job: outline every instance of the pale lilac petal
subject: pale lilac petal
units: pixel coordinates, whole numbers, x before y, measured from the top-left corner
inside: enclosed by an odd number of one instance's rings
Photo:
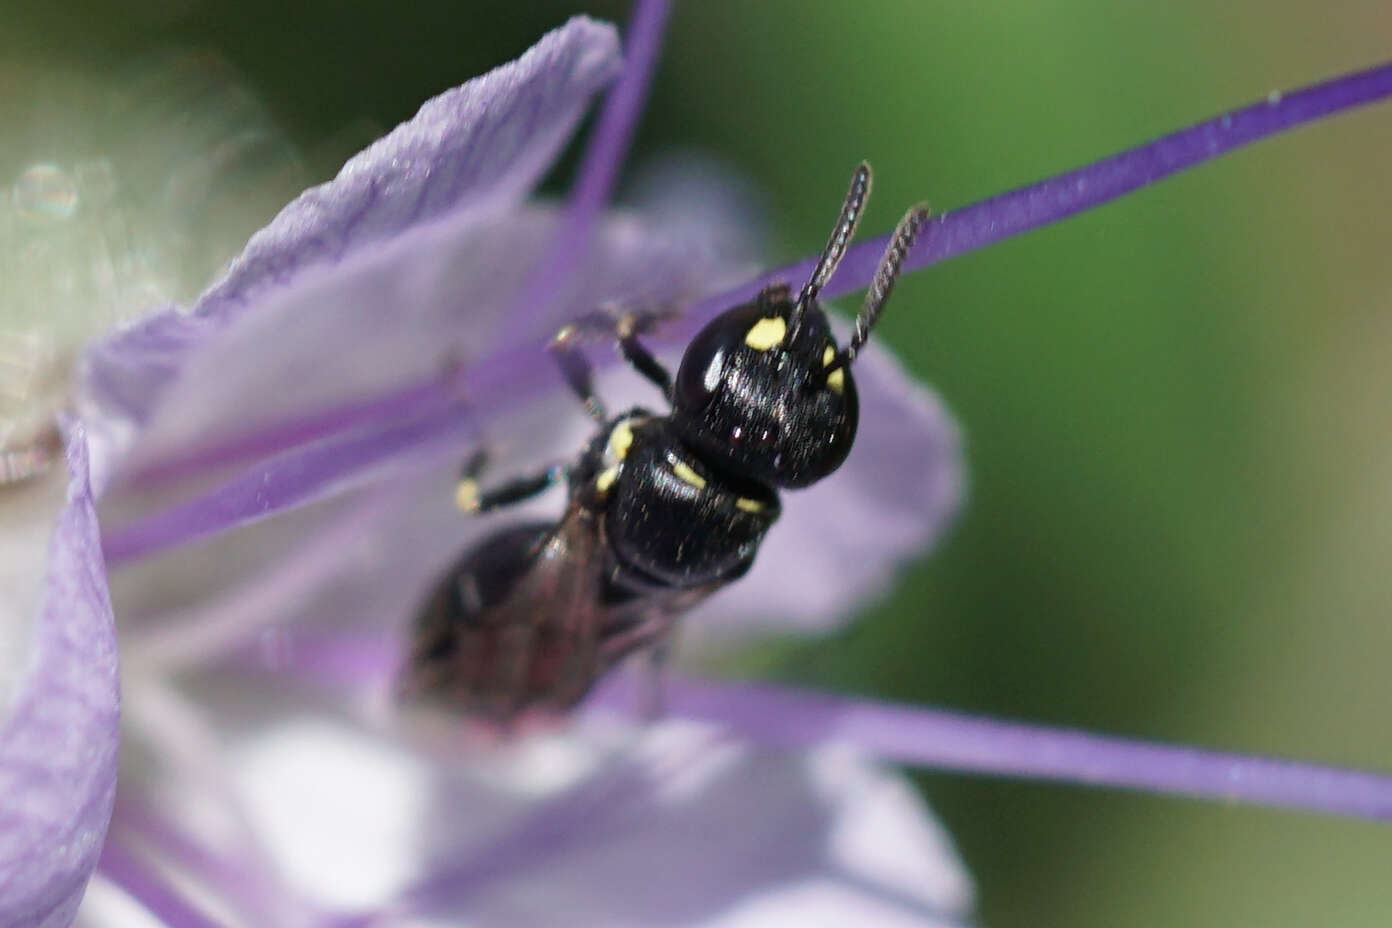
[[[475,223],[518,205],[553,161],[595,95],[619,70],[618,39],[613,27],[579,16],[541,40],[521,58],[428,101],[414,118],[351,159],[334,180],[304,192],[254,237],[224,277],[200,298],[190,318],[171,310],[97,346],[89,358],[91,387],[97,396],[139,424],[144,421],[192,348],[314,266],[346,263],[409,230],[450,214],[460,223]]]
[[[668,152],[636,165],[625,187],[628,196],[641,205],[643,215],[650,218],[656,227],[692,230],[693,247],[712,255],[735,276],[737,270],[741,279],[754,275],[767,261],[766,248],[774,239],[771,229],[767,193],[751,177],[708,152],[680,150]]]
[[[52,534],[31,663],[0,730],[0,925],[52,928],[68,925],[99,855],[110,816],[115,787],[118,734],[118,685],[116,645],[95,513],[88,484],[86,447],[80,428],[70,435],[68,496]]]
[[[484,926],[553,924],[559,911],[576,924],[746,925],[762,917],[809,916],[815,900],[826,901],[839,916],[877,917],[886,925],[960,925],[970,917],[972,886],[948,838],[907,783],[835,746],[795,755],[761,751],[704,726],[674,721],[638,731],[598,715],[572,730],[493,747],[459,740],[455,723],[404,737],[403,720],[387,716],[373,724],[347,703],[280,679],[243,675],[206,676],[196,692],[220,752],[214,757],[286,891],[313,908],[337,907],[345,916],[332,924],[374,924],[374,913]],[[197,811],[212,800],[194,781],[143,779],[163,799],[159,806],[217,852],[217,834]],[[165,861],[217,894],[216,868],[187,869],[186,854]]]
[[[333,181],[304,192],[251,240],[223,279],[207,290],[194,309],[200,315],[236,314],[260,288],[287,284],[303,267],[322,262],[340,263],[362,250],[449,212],[493,212],[516,206],[529,193],[571,135],[595,93],[619,74],[619,39],[613,26],[578,16],[541,39],[520,58],[427,101],[413,118],[348,161]]]
[[[38,623],[48,585],[49,548],[55,527],[64,508],[69,478],[62,468],[57,466],[21,484],[0,488],[0,720],[6,717],[22,686],[29,678],[34,660]]]
[[[219,319],[191,317],[174,307],[155,314],[110,337],[94,342],[83,355],[77,373],[83,384],[77,402],[78,412],[88,424],[89,443],[93,465],[92,482],[97,498],[103,496],[143,426],[153,404],[176,375],[185,358],[221,330]]]
[[[947,835],[909,784],[840,748],[828,747],[797,755],[763,751],[699,725],[672,721],[649,729],[627,757],[629,779],[620,779],[610,793],[589,790],[586,802],[536,810],[522,824],[480,843],[473,856],[456,852],[420,899],[406,898],[428,912],[469,919],[483,925],[544,926],[563,911],[578,924],[704,926],[727,928],[765,924],[914,926],[936,928],[970,923],[972,885]],[[597,892],[596,887],[623,887],[622,891]]]

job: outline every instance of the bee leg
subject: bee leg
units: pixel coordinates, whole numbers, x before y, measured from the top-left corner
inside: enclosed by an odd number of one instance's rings
[[[616,342],[625,361],[656,387],[670,403],[673,396],[672,376],[638,338],[650,333],[675,316],[673,312],[663,310],[627,311],[617,304],[607,304],[599,310],[580,317],[562,329],[552,341],[552,346],[572,387],[585,400],[588,411],[592,393],[589,363],[579,354],[578,341],[592,339],[611,339]],[[578,365],[585,367],[583,373],[573,374],[568,365]],[[568,359],[562,352],[572,354]]]
[[[670,405],[673,400],[673,383],[671,375],[638,339],[636,333],[619,328],[618,343],[624,359],[640,374],[656,386]]]
[[[661,639],[641,654],[638,669],[638,689],[634,712],[641,723],[650,724],[662,720],[666,714],[664,683],[671,651],[669,636]]]
[[[635,659],[637,683],[633,713],[640,722],[647,723],[658,721],[665,716],[665,703],[663,685],[674,636],[675,625],[670,616],[657,614],[642,620],[634,626],[604,640],[602,662],[607,668],[630,656]]]
[[[603,404],[596,395],[593,384],[593,368],[580,346],[586,335],[583,319],[560,328],[548,346],[570,388],[581,400],[589,417],[600,425],[607,421],[607,416]]]
[[[674,312],[662,310],[627,312],[615,304],[607,304],[600,313],[607,318],[625,361],[659,390],[670,404],[673,398],[673,383],[672,376],[639,340],[639,336],[653,331],[675,316]]]
[[[566,466],[557,464],[538,472],[517,477],[486,491],[480,489],[478,478],[486,465],[488,455],[486,450],[480,449],[466,461],[455,491],[455,504],[462,511],[473,514],[482,513],[521,502],[536,496],[565,479],[567,472]]]

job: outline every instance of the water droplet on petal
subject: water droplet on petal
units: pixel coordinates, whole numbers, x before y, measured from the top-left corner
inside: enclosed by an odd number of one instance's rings
[[[22,171],[12,188],[11,199],[16,212],[21,216],[34,221],[55,220],[60,221],[69,219],[76,213],[79,203],[78,185],[72,175],[55,164],[43,162],[33,164]]]

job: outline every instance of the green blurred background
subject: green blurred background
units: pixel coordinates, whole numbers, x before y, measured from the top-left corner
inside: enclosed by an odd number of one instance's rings
[[[1132,735],[1392,770],[1391,682],[1384,668],[1392,638],[1392,432],[1385,399],[1392,390],[1392,197],[1387,180],[1392,108],[1384,105],[1268,142],[1089,214],[905,279],[880,333],[959,415],[969,442],[972,494],[963,519],[941,548],[905,576],[897,592],[835,638],[760,649],[740,669],[848,691]],[[690,2],[678,5],[635,157],[641,161],[675,148],[717,155],[765,190],[780,258],[803,256],[819,243],[850,166],[864,156],[877,168],[869,228],[885,231],[902,205],[923,198],[947,209],[1078,164],[1263,95],[1375,62],[1391,52],[1392,14],[1379,2],[1098,3],[781,3]],[[919,783],[951,828],[980,884],[982,922],[991,926],[1162,925],[1387,925],[1392,918],[1392,830],[1385,826],[1169,799],[927,773]],[[3,5],[2,55],[96,67],[171,46],[208,48],[236,68],[320,177],[370,136],[410,116],[426,97],[512,57],[574,10],[623,21],[627,4],[538,2],[269,3],[262,0],[140,0],[122,5]]]

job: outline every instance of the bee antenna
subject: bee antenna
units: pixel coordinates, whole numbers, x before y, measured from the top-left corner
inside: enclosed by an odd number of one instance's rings
[[[847,345],[826,369],[827,373],[851,363],[865,343],[888,299],[901,269],[904,258],[930,215],[928,204],[920,203],[907,211],[897,226],[881,258],[854,324],[854,331]]]
[[[872,176],[869,164],[863,160],[854,171],[839,218],[811,276],[803,287],[790,316],[790,342],[796,339],[806,310],[830,279],[844,254],[854,234],[870,192]]]

